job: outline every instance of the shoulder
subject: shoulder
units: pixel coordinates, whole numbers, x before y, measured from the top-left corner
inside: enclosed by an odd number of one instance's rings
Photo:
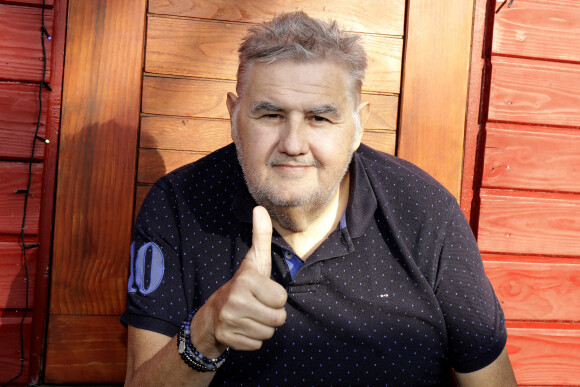
[[[437,207],[453,205],[457,201],[454,197],[444,186],[422,169],[408,161],[395,156],[378,151],[362,144],[356,152],[356,160],[362,165],[379,201],[395,200],[399,202],[412,202],[412,204],[418,204],[422,207],[428,203]]]

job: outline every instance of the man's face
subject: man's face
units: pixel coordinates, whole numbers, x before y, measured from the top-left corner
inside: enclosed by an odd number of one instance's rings
[[[267,208],[294,207],[302,206],[313,211],[319,210],[332,198],[348,167],[353,152],[360,143],[361,132],[355,129],[352,104],[346,96],[352,91],[348,88],[347,73],[342,67],[329,62],[299,63],[285,60],[271,64],[254,63],[247,74],[247,87],[245,93],[239,98],[236,115],[234,109],[235,96],[229,94],[228,105],[232,119],[232,132],[249,189],[256,201]]]

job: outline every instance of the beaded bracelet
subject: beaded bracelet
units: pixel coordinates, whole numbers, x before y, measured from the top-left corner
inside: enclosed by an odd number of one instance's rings
[[[190,325],[194,315],[197,311],[197,309],[190,313],[183,321],[180,328],[177,339],[178,351],[185,363],[191,368],[201,372],[213,372],[223,365],[229,353],[229,346],[222,355],[215,359],[207,358],[200,353],[192,344],[190,334]]]

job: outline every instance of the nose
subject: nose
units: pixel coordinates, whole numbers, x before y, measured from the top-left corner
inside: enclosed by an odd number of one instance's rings
[[[296,117],[292,117],[279,129],[281,130],[278,146],[278,152],[294,156],[308,153],[307,126],[302,119]]]

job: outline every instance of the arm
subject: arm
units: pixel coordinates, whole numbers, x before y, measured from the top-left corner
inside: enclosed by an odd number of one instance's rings
[[[507,350],[505,347],[504,349],[498,358],[490,364],[482,369],[471,373],[455,373],[458,384],[461,387],[492,386],[512,387],[517,387],[515,376],[508,356]]]
[[[283,324],[286,318],[284,307],[288,295],[281,285],[270,279],[271,271],[271,242],[272,228],[270,219],[265,209],[254,210],[254,221],[252,246],[233,278],[216,291],[196,313],[190,327],[192,344],[206,357],[215,358],[222,354],[228,346],[238,350],[258,350],[264,341],[272,337],[277,327]],[[173,385],[207,386],[213,379],[215,372],[198,372],[188,367],[177,352],[177,338],[129,326],[126,385],[146,386]]]

